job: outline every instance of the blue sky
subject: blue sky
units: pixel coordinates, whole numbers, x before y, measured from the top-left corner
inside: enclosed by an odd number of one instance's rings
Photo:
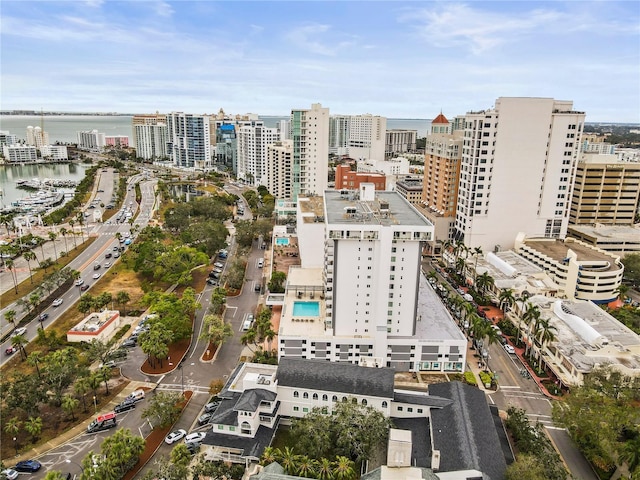
[[[637,1],[502,2],[308,1],[303,2],[181,1],[1,1],[0,108],[72,111],[112,111],[131,113],[181,111],[192,113],[228,112],[286,116],[292,108],[306,108],[319,101],[333,113],[350,114],[370,113],[395,118],[433,118],[442,110],[448,117],[491,106],[499,96],[532,96],[574,101],[574,109],[587,112],[587,121],[640,122],[640,8]]]

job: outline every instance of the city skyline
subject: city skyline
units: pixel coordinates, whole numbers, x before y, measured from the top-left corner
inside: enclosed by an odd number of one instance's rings
[[[111,2],[95,0],[83,2],[31,2],[3,1],[0,38],[2,45],[2,92],[0,96],[3,110],[114,111],[136,113],[157,111],[213,112],[221,108],[230,113],[257,113],[263,115],[286,115],[292,110],[319,102],[333,114],[371,113],[392,118],[434,118],[441,110],[449,117],[492,107],[496,98],[503,96],[546,97],[573,101],[575,110],[587,112],[587,122],[640,122],[640,87],[639,13],[634,2],[354,2]]]

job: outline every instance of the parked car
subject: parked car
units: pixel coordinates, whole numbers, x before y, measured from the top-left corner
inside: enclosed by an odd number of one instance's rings
[[[214,263],[214,267],[216,267],[222,269],[224,266],[225,265],[219,262],[215,262],[217,263]]]
[[[84,280],[80,278],[81,279],[76,280],[75,285],[78,286],[82,285],[84,282]]]
[[[134,339],[129,338],[129,339],[124,340],[121,344],[120,347],[125,348],[132,348],[136,346],[137,345],[137,341]]]
[[[208,423],[211,418],[213,414],[213,412],[209,412],[203,414],[198,417],[198,424],[200,425],[204,425]]]
[[[112,250],[115,252],[119,251],[119,247],[118,246],[114,246]]]
[[[23,461],[19,461],[13,469],[19,472],[25,472],[32,473],[38,471],[42,466],[40,462],[36,460],[27,460]]]
[[[61,305],[63,303],[63,299],[61,298],[57,298],[59,299],[54,300],[52,304],[53,307],[57,307]]]
[[[199,451],[201,443],[196,443],[190,442],[192,443],[187,443],[185,444],[190,454],[191,455],[195,455]]]
[[[125,399],[124,401],[114,407],[114,409],[115,413],[119,413],[127,411],[136,408],[136,402],[132,400],[129,400]]]
[[[127,349],[118,348],[106,354],[106,360],[110,360],[126,358],[128,354]]]
[[[207,433],[203,432],[195,432],[190,434],[189,434],[184,438],[185,443],[202,443]]]
[[[208,278],[207,281],[208,284],[211,285],[217,285],[217,281],[216,280],[212,278]]]
[[[104,363],[102,363],[98,366],[101,368],[104,367],[111,368],[115,368],[117,365],[115,361],[113,360],[109,360]]]
[[[204,406],[204,411],[207,413],[213,413],[220,403],[220,401],[214,401],[209,403]]]
[[[0,472],[0,478],[10,480],[14,480],[18,478],[19,474],[16,470],[10,468],[6,469],[5,469]]]
[[[178,429],[168,434],[165,439],[165,443],[170,444],[172,444],[180,440],[186,436],[187,432],[183,429]]]
[[[515,350],[513,346],[508,344],[505,344],[503,347],[505,351],[509,354],[515,354]]]

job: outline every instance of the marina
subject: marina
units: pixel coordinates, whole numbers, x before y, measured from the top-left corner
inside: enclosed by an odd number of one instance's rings
[[[57,179],[45,178],[41,180],[38,178],[34,178],[29,180],[23,179],[16,180],[16,184],[17,188],[32,190],[39,190],[55,188],[74,188],[78,185],[77,181],[65,179]]]

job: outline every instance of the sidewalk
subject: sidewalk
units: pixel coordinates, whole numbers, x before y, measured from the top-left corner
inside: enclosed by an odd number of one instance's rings
[[[87,422],[82,422],[55,438],[47,442],[9,459],[5,459],[5,463],[10,463],[30,459],[37,458],[85,433],[87,428]],[[136,381],[132,381],[106,406],[109,407],[97,413],[101,414],[109,412],[127,396],[132,392],[140,388],[150,388],[152,389],[156,387],[155,383]]]

